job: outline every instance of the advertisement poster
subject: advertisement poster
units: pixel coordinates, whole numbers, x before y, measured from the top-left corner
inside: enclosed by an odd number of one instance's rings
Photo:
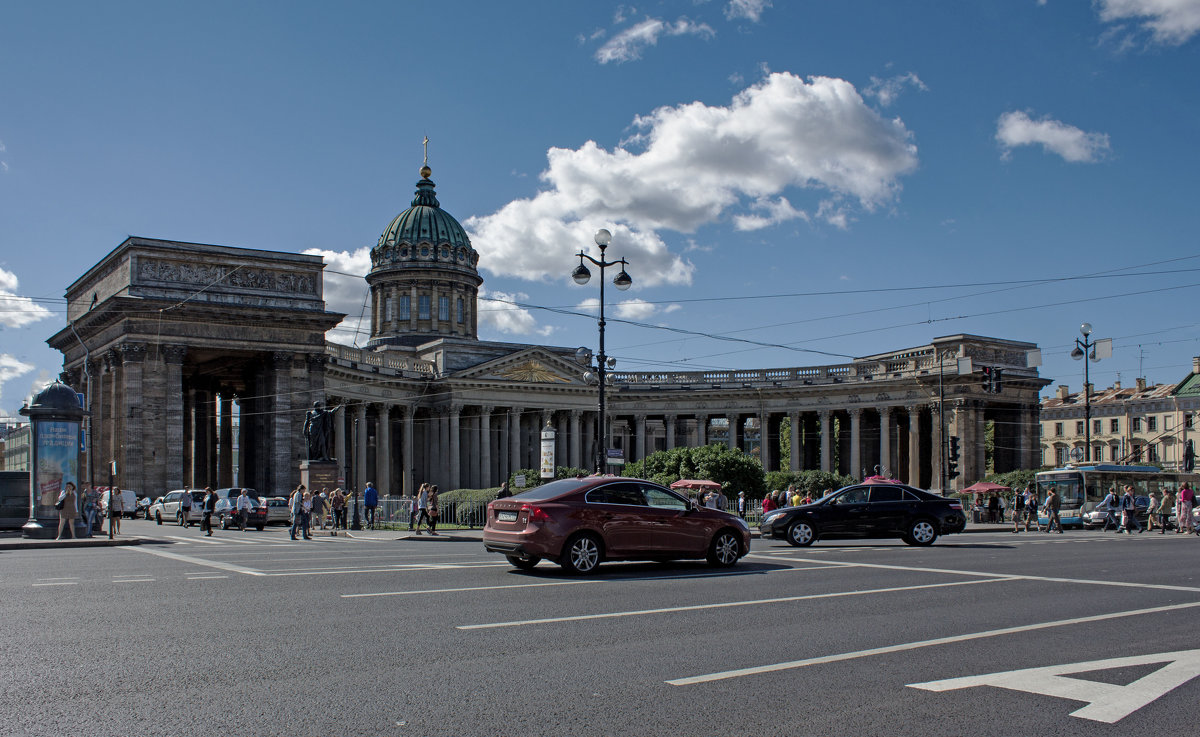
[[[69,481],[79,487],[79,443],[80,423],[73,421],[41,421],[34,425],[37,464],[35,469],[34,488],[37,496],[35,513],[38,518],[56,518],[58,513],[54,505],[65,483]]]
[[[545,479],[553,479],[555,475],[555,432],[550,429],[542,430],[541,437],[541,451],[540,478]]]

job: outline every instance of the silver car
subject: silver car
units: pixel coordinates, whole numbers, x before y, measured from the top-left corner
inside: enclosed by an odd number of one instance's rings
[[[205,490],[191,489],[189,490],[174,490],[159,498],[151,505],[149,513],[156,523],[161,525],[165,522],[179,524],[182,520],[181,498],[186,494],[190,494],[193,502],[186,522],[199,522],[202,518],[201,506],[205,495]]]

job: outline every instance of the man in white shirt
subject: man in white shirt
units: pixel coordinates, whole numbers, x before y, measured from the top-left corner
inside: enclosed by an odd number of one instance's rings
[[[236,502],[236,507],[238,515],[238,522],[240,531],[245,531],[248,516],[252,508],[251,500],[247,493],[246,489],[242,488]]]
[[[179,524],[182,526],[190,527],[190,516],[193,500],[190,491],[185,491],[180,499],[180,509],[181,515]]]

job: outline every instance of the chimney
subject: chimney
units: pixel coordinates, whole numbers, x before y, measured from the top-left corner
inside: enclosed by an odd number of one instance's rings
[[[1069,387],[1066,385],[1058,385],[1056,393],[1056,398],[1060,400],[1066,400],[1069,396]]]
[[[1120,390],[1122,388],[1121,384],[1122,383],[1118,380],[1114,382],[1114,386],[1112,387],[1116,390]]]
[[[1136,378],[1136,388],[1138,392],[1144,392],[1146,389],[1146,378]]]
[[[1197,357],[1193,357],[1192,372],[1195,374],[1200,374],[1200,356],[1195,356]]]

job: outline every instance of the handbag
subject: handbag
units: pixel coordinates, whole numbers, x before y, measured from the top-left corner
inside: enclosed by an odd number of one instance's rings
[[[64,506],[65,499],[60,498],[55,502],[54,507],[58,510],[63,510]]]

